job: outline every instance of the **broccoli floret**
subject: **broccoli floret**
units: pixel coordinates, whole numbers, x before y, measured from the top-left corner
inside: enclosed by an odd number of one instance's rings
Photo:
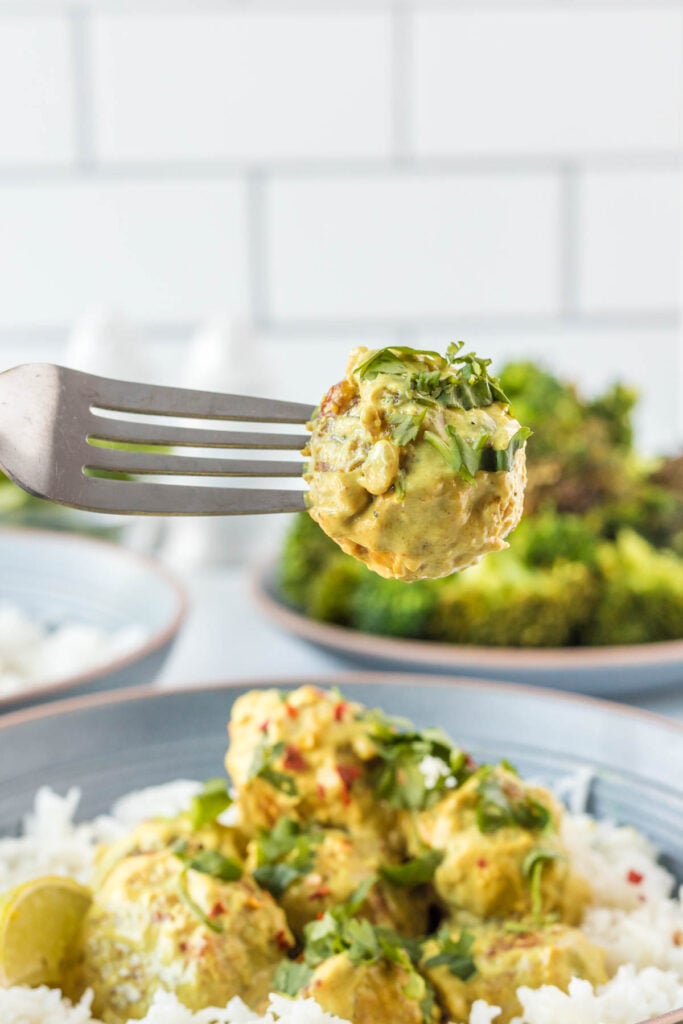
[[[607,539],[614,539],[622,529],[629,529],[638,533],[657,548],[668,548],[683,556],[683,494],[675,493],[645,479],[636,484],[631,494],[620,501],[606,504],[603,508],[596,510],[599,521],[598,531]]]
[[[599,538],[594,524],[589,518],[571,514],[562,514],[551,508],[547,508],[533,518],[523,519],[510,540],[512,551],[527,565],[533,567],[548,567],[560,562],[578,562],[590,566],[594,566],[597,554]]]
[[[337,549],[337,553],[314,573],[307,588],[306,611],[309,616],[317,620],[332,622],[344,625],[349,624],[351,616],[351,605],[360,580],[369,570],[361,563]]]
[[[307,609],[311,586],[323,567],[333,558],[339,555],[339,550],[336,544],[327,536],[307,513],[302,513],[295,518],[293,525],[286,538],[280,560],[278,581],[282,595],[295,606],[303,610]]]
[[[560,563],[550,568],[529,569],[509,551],[496,556],[446,581],[441,590],[431,629],[432,639],[463,644],[534,647],[565,646],[576,642],[577,633],[591,613],[595,599],[594,579],[590,569],[578,563]]]
[[[562,381],[531,363],[514,363],[505,367],[501,375],[501,384],[513,403],[517,415],[529,423],[534,432],[527,449],[528,479],[524,514],[533,514],[548,505],[562,511],[582,514],[608,501],[622,501],[628,492],[632,479],[642,477],[642,469],[631,449],[632,432],[631,415],[636,399],[635,392],[617,384],[592,401],[583,398],[573,384]]]
[[[401,580],[385,579],[374,574],[365,573],[353,595],[350,608],[351,624],[363,632],[393,636],[420,638],[425,636],[429,621],[437,604],[437,584],[432,581],[422,581],[407,583]]]
[[[596,645],[638,643],[683,638],[683,567],[680,560],[672,553],[656,550],[644,539],[631,531],[622,531],[614,543],[604,543],[598,554],[601,596],[594,613],[585,625],[582,636],[585,643]]]

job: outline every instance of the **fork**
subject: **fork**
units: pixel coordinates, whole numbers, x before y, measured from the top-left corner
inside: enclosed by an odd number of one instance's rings
[[[307,434],[218,429],[204,425],[183,426],[154,422],[150,416],[261,424],[294,424],[304,427],[314,409],[305,404],[113,380],[50,364],[27,364],[0,373],[0,465],[18,486],[39,497],[84,510],[122,514],[183,515],[239,515],[299,511],[305,508],[304,490],[209,486],[180,483],[174,477],[302,478],[304,460],[288,461],[265,459],[210,457],[195,453],[181,454],[166,448],[302,452]],[[158,476],[167,482],[151,482],[140,477]],[[111,446],[134,445],[131,450]]]

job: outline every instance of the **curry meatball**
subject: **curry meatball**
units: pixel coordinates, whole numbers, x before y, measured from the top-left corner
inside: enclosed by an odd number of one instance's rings
[[[506,1024],[523,1010],[515,993],[517,988],[523,986],[537,988],[543,985],[554,985],[566,991],[573,977],[584,978],[596,986],[608,980],[604,951],[593,943],[579,930],[560,924],[553,924],[524,931],[509,931],[501,923],[472,930],[474,940],[471,950],[475,972],[465,980],[453,973],[446,964],[428,967],[430,959],[438,956],[441,948],[438,940],[432,939],[425,944],[422,969],[435,989],[440,1003],[449,1020],[465,1021],[474,1002],[479,999],[501,1008],[502,1014],[496,1017],[496,1024]],[[456,942],[462,937],[462,929],[454,928],[451,937]]]
[[[434,875],[434,886],[438,896],[451,913],[463,912],[479,918],[517,918],[555,914],[568,924],[578,924],[590,896],[589,884],[571,870],[568,853],[559,835],[562,810],[548,790],[524,783],[514,772],[502,765],[475,772],[461,787],[450,792],[441,802],[420,814],[417,826],[420,842],[443,853],[443,858]]]
[[[119,1024],[145,1016],[157,989],[172,991],[187,1008],[198,1010],[210,1005],[223,1005],[236,994],[257,1010],[267,1002],[277,964],[293,943],[283,910],[246,875],[229,883],[204,872],[190,869],[169,850],[127,856],[112,867],[95,896],[83,924],[79,961],[69,988],[77,996],[89,987],[94,993],[93,1012],[107,1024]]]
[[[312,435],[303,454],[308,455],[309,513],[338,545],[382,576],[408,580],[443,577],[477,562],[483,555],[506,547],[505,538],[521,518],[526,477],[525,445],[529,432],[511,416],[508,401],[495,378],[488,376],[487,360],[460,354],[460,345],[453,345],[444,358],[437,353],[394,347],[373,352],[361,347],[351,353],[345,380],[330,389],[309,425]]]
[[[298,938],[302,938],[305,925],[329,910],[347,903],[359,890],[361,886],[375,880],[358,912],[358,916],[369,920],[372,924],[392,930],[403,936],[417,936],[427,931],[430,898],[426,886],[407,888],[394,885],[381,879],[381,865],[394,862],[394,858],[375,832],[357,832],[352,834],[340,829],[315,829],[299,832],[291,824],[288,831],[291,838],[289,843],[276,836],[274,844],[268,835],[250,843],[247,865],[259,883],[270,889],[284,910],[291,929]],[[268,855],[275,845],[283,852],[277,857]],[[279,829],[280,837],[286,830]]]
[[[216,850],[224,856],[240,861],[245,853],[244,841],[235,829],[212,822],[195,829],[188,816],[180,815],[173,818],[163,818],[149,819],[138,824],[131,832],[112,842],[99,846],[96,851],[91,882],[95,888],[100,886],[111,869],[124,858],[136,854],[157,852],[168,849],[178,842],[183,842],[189,855],[205,850]]]
[[[424,981],[410,969],[384,959],[371,963],[354,964],[347,953],[340,953],[326,960],[316,968],[310,981],[299,993],[301,997],[311,997],[326,1011],[354,1024],[426,1024],[430,1021],[438,1022],[440,1015],[435,1006],[426,1019],[423,1011]]]
[[[374,829],[392,838],[396,817],[375,799],[368,770],[369,764],[377,754],[362,706],[311,686],[304,686],[288,694],[275,690],[252,691],[235,701],[229,726],[230,744],[226,758],[227,769],[238,792],[237,804],[242,828],[253,836],[261,829],[271,829],[280,817],[287,816],[305,824],[314,821],[330,826],[341,826],[349,830]]]

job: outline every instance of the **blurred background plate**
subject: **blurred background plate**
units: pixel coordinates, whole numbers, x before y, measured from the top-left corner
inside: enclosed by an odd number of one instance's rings
[[[29,704],[87,692],[146,683],[154,679],[166,659],[185,616],[187,603],[184,589],[167,570],[153,560],[111,543],[73,534],[24,528],[2,527],[0,531],[0,606],[18,610],[31,622],[52,630],[66,624],[78,623],[111,634],[134,626],[140,632],[123,651],[111,655],[95,666],[43,683],[27,684],[25,689],[0,697],[0,713]]]
[[[365,673],[316,678],[315,683],[340,686],[344,692],[370,706],[381,706],[386,712],[410,717],[420,728],[438,723],[479,760],[496,760],[506,755],[526,774],[550,783],[588,765],[596,771],[589,802],[590,813],[634,825],[648,835],[663,852],[668,864],[683,881],[683,726],[648,713],[583,698],[478,680],[407,677],[392,681],[384,675]],[[130,790],[182,777],[201,779],[221,773],[227,741],[226,726],[234,700],[255,685],[299,686],[302,680],[235,684],[212,688],[156,692],[146,689],[127,694],[107,694],[30,710],[6,717],[0,724],[0,835],[14,833],[23,814],[30,808],[36,789],[46,782],[61,793],[74,784],[84,791],[79,816],[87,818],[107,809],[113,800]]]
[[[575,648],[543,648],[479,647],[373,635],[343,626],[315,621],[289,605],[279,591],[276,562],[271,562],[256,572],[253,588],[259,607],[280,627],[317,647],[341,656],[353,663],[387,670],[418,671],[450,675],[457,674],[557,688],[577,693],[606,697],[625,696],[683,683],[683,640],[631,645]]]

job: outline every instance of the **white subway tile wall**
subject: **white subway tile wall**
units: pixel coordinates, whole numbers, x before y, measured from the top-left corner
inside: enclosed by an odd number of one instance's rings
[[[390,47],[390,20],[383,14],[291,13],[208,13],[203,16],[173,12],[165,15],[93,14],[91,30],[95,157],[104,161],[174,161],[372,158],[387,158],[391,146]]]
[[[683,11],[640,8],[574,10],[569,3],[547,11],[506,9],[480,13],[469,11],[424,11],[415,16],[415,58],[416,150],[420,155],[517,153],[573,156],[585,153],[612,153],[636,149],[677,149],[681,143],[681,86],[683,67]]]
[[[72,82],[70,25],[64,15],[55,14],[39,17],[6,17],[0,24],[0,168],[34,162],[42,166],[52,167],[73,162],[75,154],[75,115]]]
[[[532,355],[573,374],[591,391],[617,375],[640,385],[645,395],[638,422],[644,445],[673,447],[683,439],[683,370],[680,352],[683,77],[683,0],[6,0],[0,3],[0,360],[59,357],[70,325],[93,302],[114,305],[141,323],[164,379],[174,379],[184,343],[199,320],[218,310],[253,322],[280,393],[315,400],[325,383],[342,372],[346,353],[355,343],[432,342],[460,336],[502,358]]]
[[[247,313],[245,185],[238,180],[205,181],[200,189],[186,180],[137,181],[88,180],[0,187],[0,278],[3,296],[0,306],[0,328],[69,325],[91,299],[126,310],[131,317],[152,322],[188,321],[204,312],[227,305],[239,315]]]

